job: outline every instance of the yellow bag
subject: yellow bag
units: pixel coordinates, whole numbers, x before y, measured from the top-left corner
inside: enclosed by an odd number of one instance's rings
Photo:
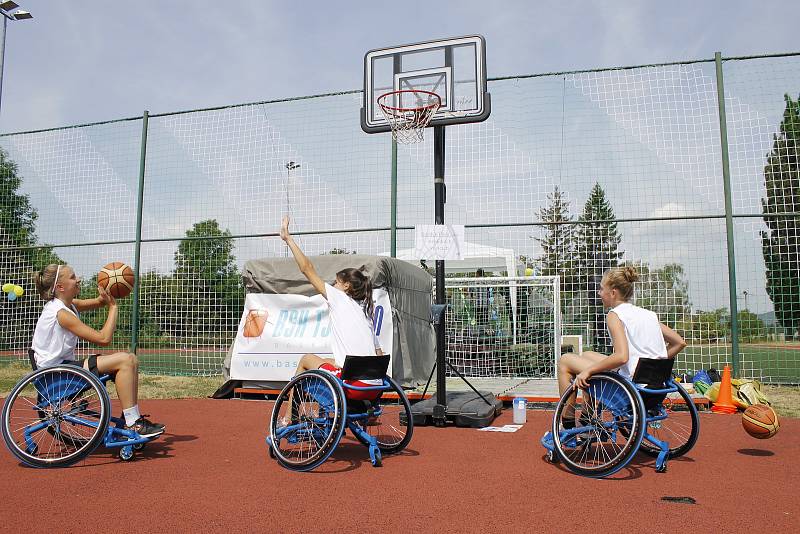
[[[747,379],[731,379],[732,401],[735,406],[742,410],[753,404],[770,404],[766,396],[761,390],[761,384],[757,380]],[[711,402],[716,402],[719,394],[720,382],[715,382],[704,394]]]

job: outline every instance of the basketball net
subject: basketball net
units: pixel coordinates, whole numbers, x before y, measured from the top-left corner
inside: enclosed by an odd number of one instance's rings
[[[401,90],[387,93],[381,96],[377,100],[385,118],[391,127],[393,137],[397,143],[408,144],[423,141],[425,128],[441,106],[441,99],[436,93],[420,90]],[[404,105],[403,100],[409,103]]]

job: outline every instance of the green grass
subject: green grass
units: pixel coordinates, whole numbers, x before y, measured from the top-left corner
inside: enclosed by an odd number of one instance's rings
[[[168,376],[141,374],[139,384],[139,398],[144,399],[166,399],[189,398],[202,398],[210,396],[223,382],[222,376],[210,377]],[[17,362],[5,365],[0,365],[0,397],[6,397],[15,384],[26,374],[30,372],[30,366]],[[112,397],[116,396],[113,382],[109,386],[109,391]]]
[[[741,376],[761,378],[764,382],[800,384],[800,351],[792,345],[784,346],[772,346],[740,344],[741,364]],[[730,356],[731,349],[730,345],[708,345],[704,346],[689,346],[678,357],[678,362],[676,366],[680,372],[687,372],[714,367],[720,369],[725,362],[732,364]]]

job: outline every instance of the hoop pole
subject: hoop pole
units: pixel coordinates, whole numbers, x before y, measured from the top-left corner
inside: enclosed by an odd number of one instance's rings
[[[444,225],[444,205],[446,201],[445,172],[445,133],[444,126],[434,126],[434,177],[435,199],[435,224]],[[446,425],[446,365],[445,361],[446,347],[445,322],[446,308],[440,320],[436,326],[437,366],[437,405],[434,411],[434,424]],[[436,286],[436,305],[442,305],[446,304],[445,281],[445,260],[436,260],[435,264],[436,268],[435,278]],[[437,423],[437,413],[440,417]]]

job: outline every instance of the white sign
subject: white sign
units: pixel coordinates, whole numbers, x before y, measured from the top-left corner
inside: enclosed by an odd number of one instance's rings
[[[230,372],[231,379],[262,381],[288,381],[294,374],[299,360],[305,353],[312,353],[324,358],[332,357],[328,306],[321,294],[310,297],[298,295],[248,294],[233,349]],[[374,319],[376,335],[385,353],[390,353],[393,345],[393,328],[391,306],[387,291],[382,288],[372,291],[375,304]]]
[[[415,231],[414,258],[426,260],[464,260],[465,234],[464,225],[417,225]]]

